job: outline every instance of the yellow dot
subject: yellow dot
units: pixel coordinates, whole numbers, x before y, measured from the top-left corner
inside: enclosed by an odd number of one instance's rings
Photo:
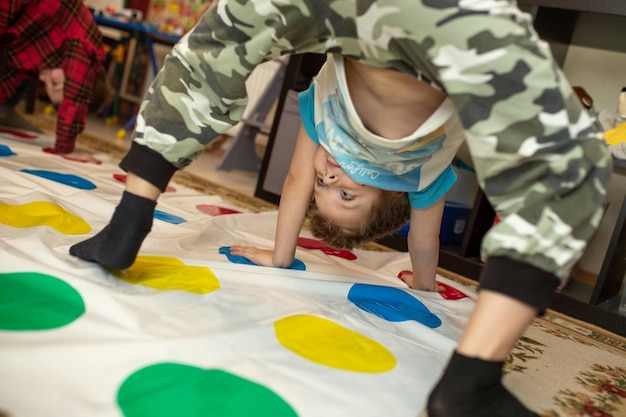
[[[131,284],[137,284],[160,290],[178,290],[198,294],[207,294],[220,288],[220,284],[218,279],[208,267],[190,266],[186,265],[178,259],[170,257],[150,256],[138,256],[136,260],[131,267],[123,271],[113,271],[112,273],[119,278]]]
[[[0,203],[0,222],[9,226],[20,228],[26,228],[40,226],[48,226],[66,235],[84,234],[90,232],[92,228],[83,219],[67,211],[63,208],[55,203],[44,201],[37,201],[24,204],[12,205],[4,203]]]
[[[276,321],[274,325],[277,338],[282,345],[297,354],[316,363],[334,368],[351,371],[369,373],[387,372],[395,367],[397,362],[392,353],[378,342],[329,320],[311,315],[295,315]]]

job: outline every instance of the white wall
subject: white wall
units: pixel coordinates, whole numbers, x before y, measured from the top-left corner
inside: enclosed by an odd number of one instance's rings
[[[104,9],[107,7],[113,7],[117,10],[120,10],[124,8],[124,0],[84,0],[83,3],[89,7],[100,9]]]
[[[597,111],[605,109],[615,113],[617,107],[618,97],[622,87],[626,85],[626,25],[626,18],[592,13],[581,13],[562,70],[572,84],[584,87],[594,101],[594,106]],[[600,270],[626,190],[626,176],[622,174],[614,174],[610,184],[607,198],[609,206],[599,229],[579,264],[582,269],[597,274]],[[593,46],[602,44],[602,49]]]
[[[564,72],[572,84],[583,86],[593,99],[596,110],[606,109],[614,112],[617,108],[618,96],[622,87],[626,85],[626,17],[613,16],[591,13],[581,13],[577,24],[572,43],[568,51],[563,67]],[[603,45],[604,49],[594,48],[593,45]]]

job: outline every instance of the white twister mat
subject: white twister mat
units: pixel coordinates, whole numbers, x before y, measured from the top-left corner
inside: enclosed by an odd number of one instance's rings
[[[301,269],[275,269],[246,264],[228,256],[228,247],[234,243],[272,248],[277,212],[250,213],[218,198],[173,183],[159,201],[152,231],[142,246],[137,262],[126,271],[111,271],[68,255],[68,247],[99,232],[108,222],[123,191],[124,172],[103,154],[101,165],[74,162],[41,151],[42,138],[32,142],[0,132],[0,411],[12,417],[198,417],[202,416],[249,417],[415,417],[424,408],[427,395],[441,373],[467,321],[475,299],[475,291],[441,276],[437,281],[448,286],[445,294],[412,291],[396,276],[411,267],[407,253],[329,250],[304,232],[296,255]]]

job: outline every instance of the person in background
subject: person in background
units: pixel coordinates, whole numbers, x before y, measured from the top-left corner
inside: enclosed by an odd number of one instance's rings
[[[21,92],[20,88],[25,80],[36,77],[43,82],[47,93],[52,103],[58,106],[58,112],[54,152],[68,158],[88,162],[97,162],[89,153],[75,151],[75,138],[84,128],[87,114],[99,110],[111,95],[111,89],[103,65],[105,58],[102,36],[90,12],[81,0],[48,0],[43,2],[28,0],[2,0],[0,7],[0,124],[18,127],[23,126],[14,107]]]
[[[364,64],[409,74],[441,91],[452,101],[459,115],[480,185],[501,220],[482,239],[482,256],[485,261],[475,308],[451,358],[426,402],[428,417],[538,417],[502,385],[502,367],[507,356],[534,318],[545,310],[560,283],[566,279],[599,224],[612,165],[601,133],[583,108],[555,62],[547,44],[538,38],[529,15],[519,10],[514,0],[439,1],[435,0],[297,0],[288,2],[219,0],[208,10],[198,24],[176,45],[143,100],[133,144],[119,165],[128,172],[126,188],[108,225],[96,235],[69,248],[72,255],[115,269],[128,268],[134,261],[143,241],[151,229],[156,202],[175,172],[185,167],[201,154],[205,146],[239,120],[246,105],[245,79],[258,64],[282,55],[301,53],[336,53]]]

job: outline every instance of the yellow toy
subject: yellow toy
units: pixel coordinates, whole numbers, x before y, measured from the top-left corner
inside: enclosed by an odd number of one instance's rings
[[[55,109],[53,105],[49,104],[46,104],[43,109],[43,113],[46,115],[51,115],[55,113]]]
[[[622,142],[626,142],[626,123],[623,123],[612,129],[605,132],[605,141],[612,146],[614,146]]]

